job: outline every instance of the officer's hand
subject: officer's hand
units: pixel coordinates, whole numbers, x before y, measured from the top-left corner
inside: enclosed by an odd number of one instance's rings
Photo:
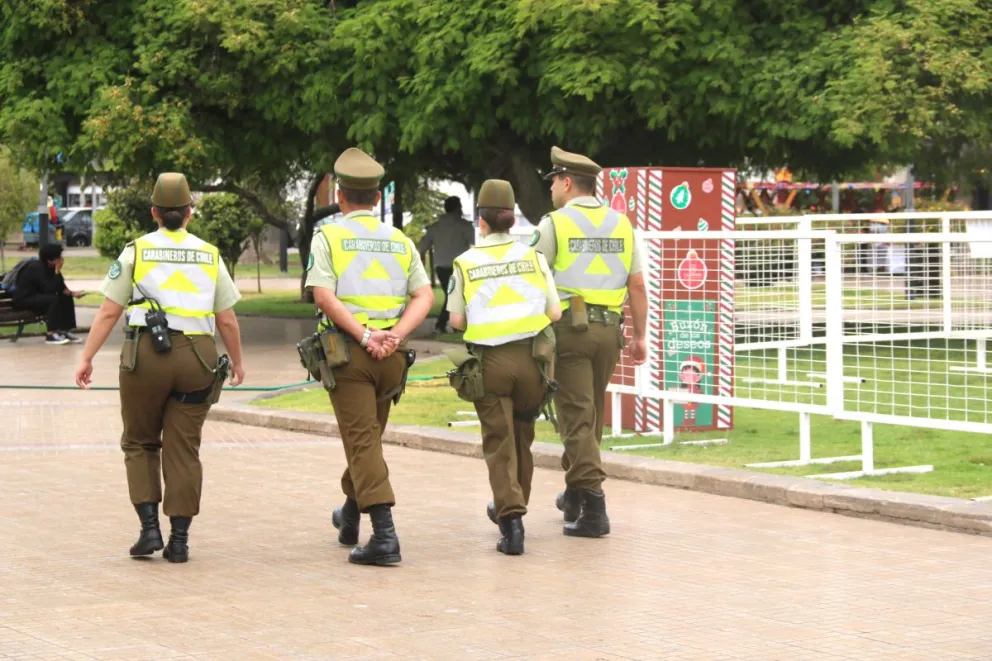
[[[635,365],[643,364],[646,360],[647,356],[647,352],[646,339],[641,339],[639,340],[635,339],[631,345],[631,353],[632,359]]]
[[[230,384],[233,386],[239,386],[244,380],[245,375],[245,371],[243,365],[238,365],[232,366],[232,371],[230,379]]]
[[[77,368],[75,375],[75,381],[78,387],[85,389],[87,389],[92,380],[91,378],[93,369],[92,362],[84,359],[82,360]]]
[[[399,347],[399,338],[396,334],[389,331],[374,331],[370,337],[366,348],[369,354],[380,361],[392,354]]]

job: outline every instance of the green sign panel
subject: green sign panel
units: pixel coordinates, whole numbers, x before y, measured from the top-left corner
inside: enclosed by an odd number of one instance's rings
[[[709,395],[714,394],[716,341],[715,303],[708,301],[666,301],[664,305],[663,333],[664,361],[664,386],[666,390]],[[711,427],[714,423],[715,405],[676,401],[674,408],[674,427]]]

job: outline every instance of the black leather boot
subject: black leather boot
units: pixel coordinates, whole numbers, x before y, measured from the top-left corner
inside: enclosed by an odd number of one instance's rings
[[[509,555],[520,555],[524,553],[524,530],[522,522],[522,518],[520,514],[511,514],[499,520],[499,524],[501,537],[497,544],[497,550],[502,553]]]
[[[138,540],[130,549],[130,556],[146,556],[151,555],[155,552],[164,548],[164,544],[159,525],[158,512],[158,503],[142,503],[133,505],[138,514],[141,524],[141,530]]]
[[[568,536],[574,536],[596,538],[610,534],[610,523],[606,512],[605,493],[582,490],[580,494],[581,498],[581,511],[579,516],[574,522],[564,524],[563,533]]]
[[[391,516],[391,505],[383,505],[370,506],[369,513],[373,529],[373,533],[365,546],[353,548],[349,555],[349,562],[364,565],[387,565],[401,562],[400,547]]]
[[[351,498],[347,498],[344,504],[333,511],[332,518],[332,522],[335,528],[339,530],[339,535],[338,540],[340,544],[348,546],[355,546],[359,540],[359,529],[361,517],[357,502]]]
[[[496,515],[494,503],[491,500],[487,505],[486,513],[488,517],[494,524],[499,525]]]
[[[192,517],[170,517],[171,526],[171,530],[168,544],[163,553],[163,557],[172,563],[184,563],[188,561],[188,532],[192,521]]]
[[[581,495],[579,491],[567,488],[564,491],[559,493],[556,499],[556,507],[564,513],[564,522],[569,523],[576,521],[580,515],[581,503]]]

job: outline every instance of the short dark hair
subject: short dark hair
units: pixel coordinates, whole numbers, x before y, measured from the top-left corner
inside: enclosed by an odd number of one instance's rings
[[[486,222],[493,232],[502,233],[508,232],[515,224],[516,218],[513,210],[497,208],[483,207],[479,207],[479,216]]]
[[[450,213],[462,210],[462,204],[461,199],[456,196],[450,196],[444,200],[444,208],[446,213]]]
[[[594,194],[596,189],[596,178],[592,176],[580,175],[569,172],[559,175],[559,176],[570,179],[573,185],[578,191],[587,193]]]
[[[42,246],[39,249],[38,255],[40,260],[46,263],[56,260],[63,255],[63,245],[56,243],[50,243]]]
[[[375,204],[378,191],[377,189],[350,189],[340,186],[340,190],[346,202],[353,205],[360,206],[372,206]]]
[[[171,231],[179,230],[189,211],[191,205],[186,205],[178,207],[163,207],[154,205],[154,210],[156,214],[162,221],[164,227]]]

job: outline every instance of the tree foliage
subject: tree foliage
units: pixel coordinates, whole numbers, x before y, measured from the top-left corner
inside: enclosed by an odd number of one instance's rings
[[[232,277],[234,277],[236,266],[252,234],[260,232],[264,222],[246,201],[233,194],[222,193],[206,195],[201,198],[189,227],[190,231],[217,248]]]
[[[127,243],[156,230],[157,225],[151,214],[151,196],[154,184],[146,182],[137,182],[129,186],[110,191],[108,195],[108,206],[94,212],[94,245],[102,256],[117,259]]]
[[[39,182],[31,173],[17,166],[12,159],[8,150],[0,148],[0,272],[7,271],[3,251],[6,241],[12,232],[23,222],[25,215],[37,208],[39,197]]]
[[[146,180],[164,170],[183,170],[195,188],[235,193],[248,201],[269,224],[288,228],[290,219],[275,201],[295,179],[318,183],[342,148],[354,143],[374,153],[405,198],[425,176],[451,177],[474,187],[488,176],[513,181],[519,204],[532,220],[548,209],[547,185],[538,177],[547,167],[551,144],[586,153],[605,165],[774,167],[787,164],[799,176],[831,178],[869,166],[916,163],[927,172],[963,170],[991,154],[992,6],[989,0],[821,0],[803,3],[766,0],[521,0],[514,2],[471,0],[136,0],[129,2],[37,0],[0,3],[0,137],[28,166],[51,169],[55,153],[64,152],[73,168],[95,167]],[[297,241],[305,261],[306,236]]]

